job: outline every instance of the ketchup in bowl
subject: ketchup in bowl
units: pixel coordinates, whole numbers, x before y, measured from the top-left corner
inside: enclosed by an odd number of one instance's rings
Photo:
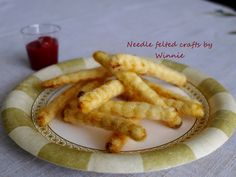
[[[42,36],[38,38],[38,39],[28,43],[26,46],[26,48],[28,55],[31,67],[35,70],[38,70],[47,66],[54,64],[56,64],[58,60],[58,41],[56,38],[48,36]]]

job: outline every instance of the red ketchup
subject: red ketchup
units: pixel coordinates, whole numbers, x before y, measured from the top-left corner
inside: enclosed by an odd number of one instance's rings
[[[43,37],[39,37],[38,39],[31,42],[26,45],[26,48],[30,62],[32,69],[37,70],[53,64],[56,64],[58,60],[58,40],[55,38],[47,36],[41,36]]]

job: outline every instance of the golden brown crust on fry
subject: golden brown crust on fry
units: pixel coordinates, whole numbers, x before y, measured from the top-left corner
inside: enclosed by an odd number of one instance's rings
[[[62,111],[69,100],[75,97],[78,92],[78,91],[80,88],[84,83],[77,83],[66,90],[61,94],[58,96],[51,102],[45,107],[41,110],[40,111],[38,115],[37,120],[36,120],[39,126],[45,126],[57,115]]]
[[[56,115],[52,115],[48,114],[46,108],[43,108],[41,111],[41,112],[37,118],[36,121],[39,126],[46,126],[47,122],[45,121],[49,119],[50,118],[44,118],[47,117],[52,117]]]
[[[175,118],[177,115],[177,113],[174,108],[169,107],[165,108],[164,108],[160,106],[154,105],[147,103],[143,102],[127,101],[110,100],[104,104],[97,109],[98,111],[112,114],[117,115],[118,115],[129,118],[141,119],[145,118],[153,120],[164,120],[167,118],[165,117],[171,118]]]
[[[173,99],[168,99],[163,97],[163,99],[167,105],[172,107],[176,108],[177,111],[182,115],[186,115],[193,116],[197,118],[200,118],[204,116],[204,111],[202,105],[199,103],[197,103],[185,102]]]
[[[181,117],[178,116],[178,114],[176,114],[176,109],[177,111],[176,107],[171,106],[170,103],[172,102],[168,102],[168,106],[163,107],[163,109],[171,109],[169,113],[169,116],[164,117],[163,115],[163,119],[160,121],[163,123],[167,126],[173,128],[178,128],[182,125],[182,121]],[[142,98],[135,93],[133,92],[129,92],[128,95],[126,91],[124,94],[123,94],[125,98],[128,98],[128,100],[138,101],[140,102],[145,101]],[[180,102],[181,104],[175,105],[178,106],[178,109],[182,109],[180,108],[184,105],[183,104],[184,103]],[[162,97],[163,101],[164,100],[166,99]],[[173,98],[172,101],[174,101]],[[178,112],[179,114],[179,111]]]
[[[146,131],[141,125],[137,125],[135,124],[131,121],[127,119],[118,116],[114,116],[94,111],[93,111],[88,114],[84,114],[79,111],[73,109],[73,110],[67,108],[64,112],[64,120],[71,123],[75,124],[79,124],[83,123],[84,124],[99,127],[108,130],[110,130],[118,132],[128,136],[133,139],[137,141],[139,141],[143,140],[146,136]]]
[[[78,92],[79,93],[75,96],[78,96],[73,98],[73,100],[72,98],[68,104],[72,110],[73,109],[78,110],[78,98],[84,95],[85,93],[94,89],[97,87],[101,86],[103,83],[103,81],[101,80],[96,80],[98,81],[93,81],[86,83],[82,86]]]
[[[108,141],[105,146],[106,150],[111,153],[117,153],[121,151],[126,142],[127,142],[128,138],[126,135],[116,132],[114,132]]]
[[[111,76],[110,72],[109,72],[105,69],[102,67],[97,67],[99,68],[95,68],[87,70],[83,70],[73,73],[67,74],[42,82],[41,86],[45,88],[53,88],[66,84],[75,83],[80,81],[97,79],[101,79],[106,77]]]
[[[92,81],[85,84],[81,87],[81,91],[83,91],[85,93],[94,89],[103,85],[104,83],[104,81],[102,80],[94,80],[96,81]]]
[[[162,106],[166,106],[164,102],[157,93],[148,86],[136,73],[123,71],[118,71],[120,72],[116,72],[115,75],[129,90],[133,90],[134,93],[135,91],[137,95],[142,98],[143,101],[147,101],[149,103]]]
[[[111,55],[110,55],[103,51],[97,51],[93,53],[93,58],[105,68],[109,70],[110,70],[110,61]]]
[[[166,119],[161,120],[162,123],[171,128],[175,128],[174,129],[181,127],[182,123],[182,118],[178,116],[177,116],[173,118],[167,117],[166,118]]]
[[[116,80],[112,80],[107,82],[101,86],[91,91],[86,93],[82,96],[79,99],[79,107],[83,113],[87,113],[97,108],[106,102],[110,99],[123,93],[124,91],[124,87],[122,83],[120,81]]]
[[[114,71],[121,71],[119,70],[136,72],[138,74],[144,74],[156,77],[160,79],[176,85],[181,86],[185,84],[187,80],[185,75],[182,74],[164,65],[153,62],[149,60],[146,60],[140,57],[126,54],[116,54],[118,55],[113,55],[111,60],[110,63],[111,69],[112,67]]]
[[[195,116],[195,117],[199,118],[204,116],[204,112],[202,104],[196,100],[192,99],[189,98],[178,94],[157,84],[147,80],[144,80],[150,87],[162,96],[162,98],[167,105],[172,107],[176,108],[179,113],[185,115]]]
[[[105,148],[106,148],[107,151],[112,153],[116,153],[120,152],[127,141],[128,141],[129,137],[125,135],[118,132],[114,132],[106,144]],[[130,119],[133,123],[138,124],[139,124],[139,119]]]
[[[190,101],[194,103],[200,103],[196,100],[194,100],[189,98],[185,96],[183,96],[172,91],[156,83],[154,83],[148,80],[144,79],[143,79],[145,83],[151,87],[151,88],[162,96],[168,98],[170,98],[178,100],[185,102],[186,100],[186,102]]]

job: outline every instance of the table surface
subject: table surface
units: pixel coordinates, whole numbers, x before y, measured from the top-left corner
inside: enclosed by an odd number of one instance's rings
[[[19,1],[15,0],[0,0],[0,90],[1,88],[0,96],[1,104],[8,93],[22,80],[27,76],[33,73],[29,66],[22,39],[18,29],[29,24],[48,22],[58,24],[63,28],[60,34],[60,61],[62,61],[80,56],[90,56],[94,51],[99,49],[114,53],[120,52],[137,54],[142,56],[155,57],[155,53],[160,51],[183,52],[186,56],[182,59],[178,59],[179,62],[189,65],[215,78],[227,88],[235,98],[236,94],[235,80],[236,72],[236,54],[235,50],[236,42],[236,35],[230,34],[229,33],[236,30],[236,17],[227,15],[229,13],[234,13],[229,9],[222,6],[199,0],[182,0],[176,1],[172,0],[146,1],[139,0],[115,1],[105,0],[97,1],[93,0],[81,1],[73,0],[69,1],[61,0],[49,1],[43,0],[39,1],[23,0]],[[108,177],[114,177],[119,175],[85,172],[77,171],[64,168],[54,165],[36,158],[20,148],[7,136],[3,128],[1,119],[0,130],[0,177],[17,177],[21,176],[28,177],[54,176],[61,177],[68,176],[72,177],[83,176]],[[236,175],[236,135],[234,134],[224,145],[211,154],[201,159],[182,166],[157,172],[123,175],[128,176],[142,177],[146,176],[155,177],[159,176],[168,177],[179,177],[202,176],[210,177],[223,176],[231,177]],[[181,48],[156,50],[152,48],[127,48],[127,41],[167,41],[188,42],[197,41],[201,42],[206,41],[214,43],[212,49],[185,49]]]

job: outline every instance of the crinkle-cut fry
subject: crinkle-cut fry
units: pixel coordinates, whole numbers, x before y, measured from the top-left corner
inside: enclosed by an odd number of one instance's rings
[[[125,90],[119,97],[124,100],[129,101],[138,101],[145,102],[144,99],[141,98],[137,96],[137,92],[136,94],[135,91],[131,89],[127,89],[127,87]]]
[[[157,93],[148,86],[137,74],[133,72],[123,71],[118,71],[120,72],[115,72],[115,75],[119,81],[120,80],[127,88],[127,89],[134,90],[143,100],[148,102],[149,103],[162,106],[167,106]]]
[[[178,72],[162,64],[156,63],[149,60],[144,59],[140,57],[126,54],[118,54],[112,56],[110,63],[111,68],[116,71],[120,71],[121,70],[126,71],[130,71],[134,72],[138,74],[143,74],[152,76],[173,84],[175,85],[182,86],[186,83],[187,80],[185,75]]]
[[[131,120],[135,123],[138,123],[141,117],[142,119],[143,117],[144,116],[150,116],[151,120],[154,117],[155,117],[154,120],[161,120],[164,124],[168,126],[168,127],[177,128],[181,126],[182,122],[181,118],[177,115],[176,111],[171,108],[172,110],[168,110],[169,112],[167,113],[171,115],[170,116],[166,115],[168,117],[163,117],[163,119],[158,119],[160,118],[156,117],[157,114],[154,113],[154,116],[151,116],[153,115],[152,107],[150,113],[149,111],[147,111],[151,109],[145,109],[142,111],[146,112],[141,116],[138,112],[134,113],[135,117],[135,120],[132,116],[134,115],[128,114],[134,119],[129,119]],[[114,132],[106,144],[105,147],[107,151],[113,153],[117,153],[121,151],[123,147],[126,143],[128,141],[128,137],[126,135],[116,132]],[[102,111],[103,111],[115,114],[119,114],[121,110],[121,115],[126,116],[127,118],[127,113],[126,115],[124,114],[128,112],[127,111],[133,112],[135,108],[137,106],[135,103],[133,108],[131,105],[127,106],[127,105],[120,102],[125,102],[123,101],[117,101],[118,102],[122,104],[121,106],[117,106],[120,104],[118,104],[113,107],[112,103],[113,104],[116,104],[116,101],[110,101],[109,101],[103,105],[97,110]],[[122,109],[126,109],[126,111],[122,111]],[[150,106],[154,106],[155,107],[156,106],[152,105]],[[129,102],[126,103],[129,104]],[[131,102],[134,103],[136,102]]]
[[[129,137],[123,134],[118,132],[114,132],[111,136],[107,143],[106,143],[105,147],[107,151],[112,153],[116,153],[120,152],[123,147],[127,141]],[[87,83],[82,88],[80,93],[84,94],[84,93],[93,89],[97,87],[96,86],[95,84]],[[79,100],[75,99],[70,102],[70,109],[78,109],[77,107],[78,101]],[[131,120],[134,122],[134,119]],[[99,107],[98,110],[99,112]]]
[[[124,117],[131,118],[133,119],[129,119],[136,123],[138,123],[141,118],[148,118],[154,120],[159,120],[163,123],[169,127],[176,128],[180,127],[182,123],[181,119],[178,115],[174,108],[162,108],[159,106],[157,106],[142,102],[132,102],[118,101],[114,101],[110,100],[100,107],[99,106],[98,111],[114,114],[120,115]],[[120,133],[114,132],[106,144],[106,150],[109,152],[116,153],[121,151],[126,142],[127,142],[128,138],[126,135]]]
[[[163,100],[168,107],[172,107],[176,109],[178,113],[182,115],[186,115],[193,116],[197,118],[200,118],[204,116],[204,112],[202,104],[197,102],[196,103],[192,102],[184,102],[182,101],[169,98],[162,97]],[[128,92],[130,93],[124,92],[122,95],[123,98],[135,101],[146,101],[133,92]],[[148,103],[150,103],[149,101]]]
[[[190,99],[186,97],[179,95],[173,92],[173,94],[169,90],[167,91],[171,94],[168,97],[172,96],[174,98],[167,98],[163,96],[161,96],[161,98],[165,103],[167,106],[175,108],[179,114],[180,113],[182,115],[186,115],[193,116],[197,118],[200,118],[204,116],[204,112],[202,104],[196,100]],[[122,95],[123,97],[127,99],[131,99],[134,101],[146,101],[138,95],[134,92],[132,91],[128,91],[130,92],[124,92]],[[155,88],[157,88],[153,83],[149,82],[148,85],[154,90],[158,93],[158,90]],[[152,102],[148,102],[148,101],[146,102],[150,103]],[[159,94],[161,94],[160,92]]]
[[[117,153],[121,151],[123,147],[126,143],[128,141],[129,137],[121,133],[117,132],[113,132],[113,133],[108,141],[105,145],[105,150],[106,148],[107,152],[113,153]],[[139,123],[139,119],[133,119],[135,118],[131,119],[130,120],[137,124]]]
[[[87,114],[84,114],[78,110],[71,110],[70,108],[66,108],[64,112],[64,120],[73,124],[82,124],[99,127],[108,130],[110,130],[118,132],[128,136],[136,141],[140,141],[144,139],[146,136],[146,132],[145,128],[132,122],[132,121],[119,116],[115,116],[95,111],[93,111]]]
[[[146,79],[144,79],[144,82],[148,85],[155,91],[160,95],[167,98],[170,98],[178,100],[185,102],[190,102],[197,103],[202,104],[196,100],[189,98],[185,96],[183,96],[172,91],[171,90],[164,87],[156,83],[154,83]]]
[[[162,119],[161,122],[162,122],[166,125],[171,128],[178,128],[182,125],[182,121],[181,117],[179,117],[178,115],[176,116],[165,117],[165,119]],[[130,91],[129,93],[125,92],[122,95],[122,97],[129,99],[128,100],[141,102],[145,101],[143,98],[138,95],[137,94],[137,93]],[[167,105],[162,108],[164,109],[173,109],[173,107],[169,105]],[[172,110],[173,114],[176,114],[176,110]],[[163,101],[165,100],[162,97]],[[150,102],[147,101],[149,104]],[[182,106],[181,104],[180,106]]]
[[[177,128],[181,127],[181,126],[183,122],[182,123],[182,118],[181,117],[177,115],[178,116],[174,117],[170,118],[171,117],[166,117],[166,119],[162,119],[161,122],[167,126],[171,128],[177,129]]]
[[[39,126],[45,126],[57,115],[62,112],[64,108],[68,101],[75,97],[81,87],[84,83],[85,82],[80,82],[76,84],[67,89],[62,93],[55,98],[45,107],[41,109],[37,117],[37,120],[36,120]]]
[[[186,102],[185,102],[178,100],[167,98],[163,97],[164,102],[169,106],[176,108],[176,109],[180,114],[185,115],[193,116],[197,118],[200,118],[204,116],[204,111],[202,105],[198,103],[193,104]]]
[[[165,121],[168,118],[174,118],[178,115],[174,108],[168,107],[164,108],[160,106],[155,105],[143,102],[128,101],[114,100],[110,100],[104,104],[97,109],[98,111],[122,116],[128,118],[142,119],[145,118],[153,120],[161,120]]]
[[[123,147],[126,143],[128,140],[128,136],[125,135],[117,132],[114,132],[111,136],[107,143],[106,143],[105,147],[108,152],[113,153],[117,153],[121,151]]]
[[[110,55],[103,51],[97,51],[93,53],[93,58],[105,68],[109,70],[110,70],[110,65],[111,55]]]
[[[84,84],[78,92],[77,96],[76,94],[77,97],[75,97],[72,99],[71,99],[69,103],[68,103],[71,109],[79,110],[78,109],[78,100],[77,98],[81,97],[83,95],[87,92],[92,90],[102,85],[103,83],[103,81],[101,80],[95,80]]]
[[[98,79],[102,79],[102,78],[111,76],[110,72],[105,69],[106,68],[100,67],[98,67],[96,68],[84,70],[81,70],[77,72],[72,73],[63,75],[49,80],[47,80],[41,83],[41,86],[45,88],[53,88],[66,84],[75,83],[80,81]]]
[[[78,98],[82,96],[87,92],[92,90],[98,87],[99,87],[104,84],[104,81],[102,80],[94,80],[92,81],[91,81],[83,85],[78,93],[77,98],[78,96]]]
[[[106,143],[105,147],[107,151],[113,153],[117,153],[121,151],[123,147],[126,143],[128,141],[129,137],[123,134],[118,132],[114,132],[111,136],[107,143]],[[139,124],[140,119],[136,119],[136,118],[134,119],[130,119],[133,123],[138,124]]]
[[[123,93],[125,89],[123,85],[120,81],[116,80],[112,80],[107,82],[101,86],[95,89],[84,94],[83,96],[79,97],[78,107],[80,108],[83,113],[87,113],[97,108],[106,102],[110,99],[119,95]]]
[[[202,104],[198,101],[178,94],[157,84],[147,80],[144,80],[149,86],[163,97],[167,98],[165,99],[163,98],[165,102],[168,106],[172,106],[176,108],[181,114],[189,115],[198,117],[202,117],[204,116],[204,112]]]

